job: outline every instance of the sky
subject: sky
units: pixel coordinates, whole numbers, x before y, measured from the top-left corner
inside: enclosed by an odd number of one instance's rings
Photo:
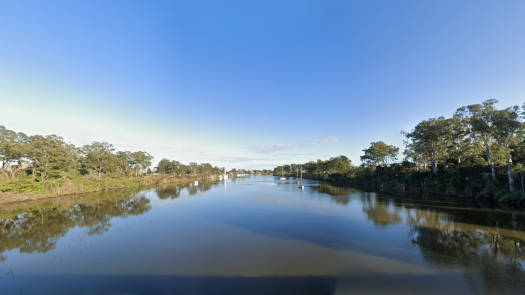
[[[146,150],[158,160],[166,158],[185,162],[209,162],[220,167],[253,169],[270,168],[285,163],[295,163],[346,155],[357,166],[363,149],[372,141],[380,140],[402,147],[402,130],[410,131],[419,121],[432,117],[449,116],[459,107],[496,97],[501,108],[525,102],[525,1],[442,0],[352,1],[226,1],[18,1],[0,0],[0,126],[30,134],[57,134],[77,146],[96,141],[110,141],[120,150]]]

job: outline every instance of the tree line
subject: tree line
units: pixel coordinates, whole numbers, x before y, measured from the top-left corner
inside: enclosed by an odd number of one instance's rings
[[[112,143],[95,141],[89,144],[78,147],[65,141],[62,137],[54,135],[34,135],[30,136],[23,133],[10,130],[0,125],[0,175],[10,180],[23,177],[29,177],[36,182],[45,182],[52,179],[59,179],[85,175],[108,176],[139,176],[153,173],[183,175],[215,175],[223,173],[224,168],[215,167],[208,163],[199,164],[192,162],[188,166],[176,161],[170,161],[166,159],[162,159],[155,168],[151,170],[153,156],[144,151],[117,151]]]
[[[496,107],[497,100],[491,98],[481,103],[461,107],[449,117],[430,118],[420,122],[409,132],[401,132],[404,138],[403,159],[399,159],[401,148],[378,141],[372,142],[369,147],[365,148],[361,157],[362,166],[352,166],[345,156],[336,157],[325,161],[309,162],[301,165],[295,164],[279,166],[274,169],[274,174],[296,175],[300,166],[307,176],[318,179],[334,181],[347,184],[366,184],[366,187],[379,190],[386,190],[423,192],[427,191],[446,192],[451,195],[488,198],[525,203],[524,183],[525,153],[525,135],[524,131],[525,107],[513,106],[501,110]]]
[[[187,165],[183,164],[178,161],[173,160],[171,161],[167,159],[161,159],[155,169],[156,173],[163,174],[180,175],[216,175],[223,174],[226,168],[221,168],[213,166],[209,163],[205,163],[199,164],[195,162],[192,162]]]
[[[153,157],[149,153],[142,151],[117,151],[113,145],[107,142],[101,142],[95,141],[89,144],[78,147],[65,141],[62,137],[54,135],[35,135],[29,136],[21,132],[15,132],[0,125],[0,172],[10,179],[31,174],[33,180],[43,182],[49,179],[77,175],[95,174],[99,176],[103,174],[116,174],[130,176],[136,176],[144,174],[151,165]]]

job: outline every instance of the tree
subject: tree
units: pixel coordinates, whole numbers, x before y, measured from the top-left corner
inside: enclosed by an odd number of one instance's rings
[[[397,160],[397,156],[399,152],[399,148],[392,145],[388,145],[382,141],[377,141],[370,144],[369,148],[363,150],[364,154],[361,158],[361,161],[367,166],[376,166],[381,165],[385,166],[392,161]]]
[[[328,173],[332,174],[337,173],[343,174],[347,172],[350,168],[351,162],[346,156],[342,155],[341,156],[335,157],[332,158],[327,161],[327,167]]]
[[[0,163],[1,161],[0,171],[10,178],[13,178],[17,172],[21,171],[24,167],[23,162],[25,153],[25,149],[27,142],[27,136],[23,133],[17,133],[11,130],[6,129],[5,127],[0,125]]]
[[[422,158],[431,159],[433,169],[433,174],[437,174],[439,159],[446,159],[447,153],[447,147],[450,137],[450,123],[451,122],[442,117],[437,118],[433,118],[420,122],[411,132],[406,134],[408,141],[407,149],[412,149],[414,153],[423,155]]]
[[[106,173],[111,171],[118,167],[118,160],[117,156],[113,153],[115,149],[113,145],[109,143],[105,142],[98,142],[96,141],[88,145],[84,145],[82,148],[82,152],[84,157],[84,164],[88,170],[89,169],[96,171],[99,176],[103,173]]]
[[[486,151],[487,160],[491,168],[492,179],[496,181],[496,175],[493,154],[493,147],[497,130],[494,121],[494,116],[496,111],[494,106],[498,101],[494,99],[490,99],[480,104],[476,104],[470,105],[465,108],[458,109],[458,111],[466,112],[468,119],[472,136],[482,141],[485,147]]]
[[[149,153],[141,151],[137,151],[139,152],[135,152],[131,153],[131,166],[135,171],[135,176],[139,176],[139,173],[143,173],[147,168],[151,166],[153,157],[149,154]]]
[[[118,164],[119,170],[121,170],[126,176],[129,174],[129,170],[132,169],[131,166],[132,161],[133,161],[132,157],[132,153],[128,151],[118,151],[116,154],[118,160]]]
[[[157,173],[164,174],[173,174],[175,169],[174,165],[169,160],[164,158],[160,161],[155,169]]]
[[[518,133],[522,128],[522,124],[519,120],[519,106],[514,106],[503,110],[495,110],[493,116],[494,136],[497,142],[504,148],[507,165],[508,185],[510,191],[513,191],[513,185],[512,156],[511,145],[517,138]]]
[[[473,147],[471,139],[469,135],[470,133],[468,121],[466,117],[464,112],[457,111],[452,118],[448,119],[450,124],[450,139],[447,146],[448,150],[448,155],[453,159],[457,161],[457,164],[461,164],[468,156],[472,154]]]
[[[35,172],[39,175],[42,181],[45,181],[49,176],[56,177],[62,172],[70,170],[74,165],[74,161],[76,150],[74,146],[66,143],[61,137],[54,135],[42,136],[36,135],[30,137],[26,152],[27,159],[30,159],[32,165],[33,177],[36,177]]]

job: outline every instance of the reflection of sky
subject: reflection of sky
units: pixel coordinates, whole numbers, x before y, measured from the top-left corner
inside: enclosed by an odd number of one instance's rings
[[[523,1],[505,1],[505,5],[492,1],[444,1],[419,1],[405,5],[387,1],[331,1],[266,1],[255,4],[241,1],[158,1],[151,3],[120,1],[71,2],[57,1],[33,2],[6,1],[0,11],[0,104],[2,108],[2,126],[31,134],[59,134],[77,145],[96,140],[106,140],[115,143],[119,149],[147,150],[158,159],[165,157],[182,161],[207,161],[226,167],[272,167],[283,162],[298,162],[346,154],[357,164],[362,148],[378,138],[401,146],[400,131],[410,129],[420,119],[452,114],[457,107],[492,97],[500,99],[502,107],[523,102],[524,85],[525,9]]]
[[[349,191],[349,202],[341,203],[330,195],[308,186],[303,192],[294,183],[282,184],[270,175],[227,182],[226,187],[221,181],[192,195],[189,188],[183,188],[178,198],[157,199],[154,188],[141,194],[151,200],[152,208],[142,215],[112,218],[107,232],[100,235],[87,236],[87,228],[74,228],[58,241],[55,249],[46,253],[21,254],[16,250],[6,251],[7,261],[0,263],[0,272],[5,273],[11,269],[17,274],[40,273],[65,274],[168,274],[198,276],[293,276],[320,275],[324,276],[417,275],[458,274],[464,271],[448,253],[424,251],[410,240],[415,237],[407,214],[425,216],[428,222],[417,224],[433,231],[439,229],[430,221],[438,220],[468,236],[476,233],[476,225],[463,222],[451,224],[451,220],[459,215],[426,208],[418,210],[415,204],[408,211],[372,194]],[[478,226],[478,229],[491,230],[488,226]],[[394,218],[396,212],[402,219]]]

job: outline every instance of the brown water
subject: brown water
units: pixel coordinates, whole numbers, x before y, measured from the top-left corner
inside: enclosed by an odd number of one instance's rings
[[[257,176],[198,186],[157,188],[143,191],[121,191],[51,200],[41,203],[11,205],[0,209],[0,294],[422,294],[523,294],[525,290],[525,216],[523,212],[469,207],[440,201],[409,200],[308,182],[303,191],[291,179],[285,184],[270,176]]]

